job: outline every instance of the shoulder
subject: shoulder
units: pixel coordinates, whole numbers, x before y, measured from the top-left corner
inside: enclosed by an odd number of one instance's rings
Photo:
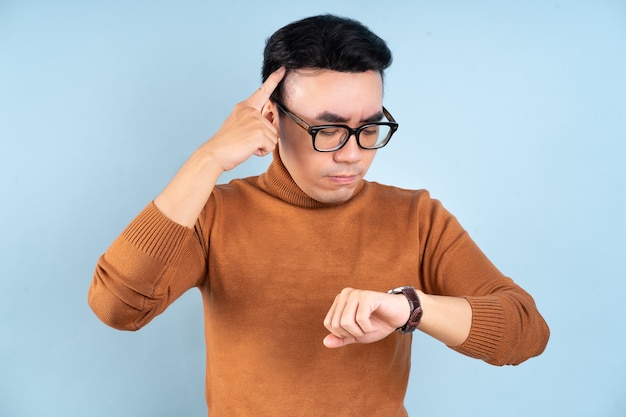
[[[363,194],[368,203],[378,207],[384,206],[386,210],[396,213],[407,211],[409,216],[416,215],[421,219],[420,222],[429,222],[438,219],[449,219],[453,217],[451,213],[444,207],[440,200],[433,198],[428,190],[424,189],[409,189],[367,181]]]
[[[235,178],[226,183],[217,184],[214,188],[212,195],[213,197],[217,196],[223,198],[230,198],[240,196],[244,196],[259,190],[258,175],[242,178]]]
[[[364,189],[369,198],[380,198],[397,202],[401,201],[417,203],[418,202],[422,203],[437,202],[437,200],[431,198],[430,192],[425,189],[409,189],[380,183],[372,181],[366,181],[366,185]]]
[[[258,176],[253,177],[233,179],[227,183],[216,184],[207,200],[200,218],[211,219],[219,213],[225,213],[223,211],[233,207],[245,207],[249,206],[248,201],[256,193],[260,190],[256,184]]]

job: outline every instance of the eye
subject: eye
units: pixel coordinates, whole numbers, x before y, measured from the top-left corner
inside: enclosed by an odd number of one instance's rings
[[[377,135],[379,131],[379,127],[375,125],[376,126],[368,126],[367,128],[363,129],[361,134],[370,135]]]
[[[331,137],[334,136],[338,135],[343,130],[340,128],[324,128],[319,131],[318,134],[320,134],[323,136]]]

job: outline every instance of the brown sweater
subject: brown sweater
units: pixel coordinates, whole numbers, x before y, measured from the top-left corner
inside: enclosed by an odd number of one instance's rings
[[[406,416],[403,404],[410,368],[411,336],[396,333],[377,343],[328,349],[321,343],[326,333],[322,322],[336,294],[345,287],[382,291],[409,284],[427,293],[467,297],[473,309],[473,322],[469,337],[456,351],[498,365],[519,363],[542,352],[550,334],[530,295],[501,273],[489,261],[452,216],[425,191],[411,191],[366,181],[350,201],[337,205],[322,204],[308,197],[297,187],[276,155],[266,174],[217,186],[193,230],[172,222],[150,204],[132,222],[99,260],[89,294],[90,306],[102,321],[118,329],[136,330],[145,325],[188,289],[198,286],[203,297],[207,353],[206,394],[210,416]]]

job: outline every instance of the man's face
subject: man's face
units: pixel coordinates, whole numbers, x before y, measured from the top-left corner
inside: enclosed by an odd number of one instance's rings
[[[312,126],[340,123],[356,128],[371,120],[373,116],[381,113],[382,108],[383,86],[381,75],[377,70],[359,73],[346,73],[327,70],[298,70],[289,73],[284,83],[284,106]],[[368,170],[377,151],[360,149],[354,136],[339,150],[332,152],[319,152],[313,149],[311,136],[288,117],[282,115],[276,124],[279,131],[279,154],[285,166],[298,186],[308,195],[318,201],[326,203],[340,203],[350,199]]]

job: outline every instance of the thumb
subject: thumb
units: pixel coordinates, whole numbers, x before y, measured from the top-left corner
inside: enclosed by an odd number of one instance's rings
[[[345,346],[351,344],[356,343],[356,339],[352,338],[340,338],[332,334],[328,334],[323,340],[323,344],[328,348],[337,348]]]

